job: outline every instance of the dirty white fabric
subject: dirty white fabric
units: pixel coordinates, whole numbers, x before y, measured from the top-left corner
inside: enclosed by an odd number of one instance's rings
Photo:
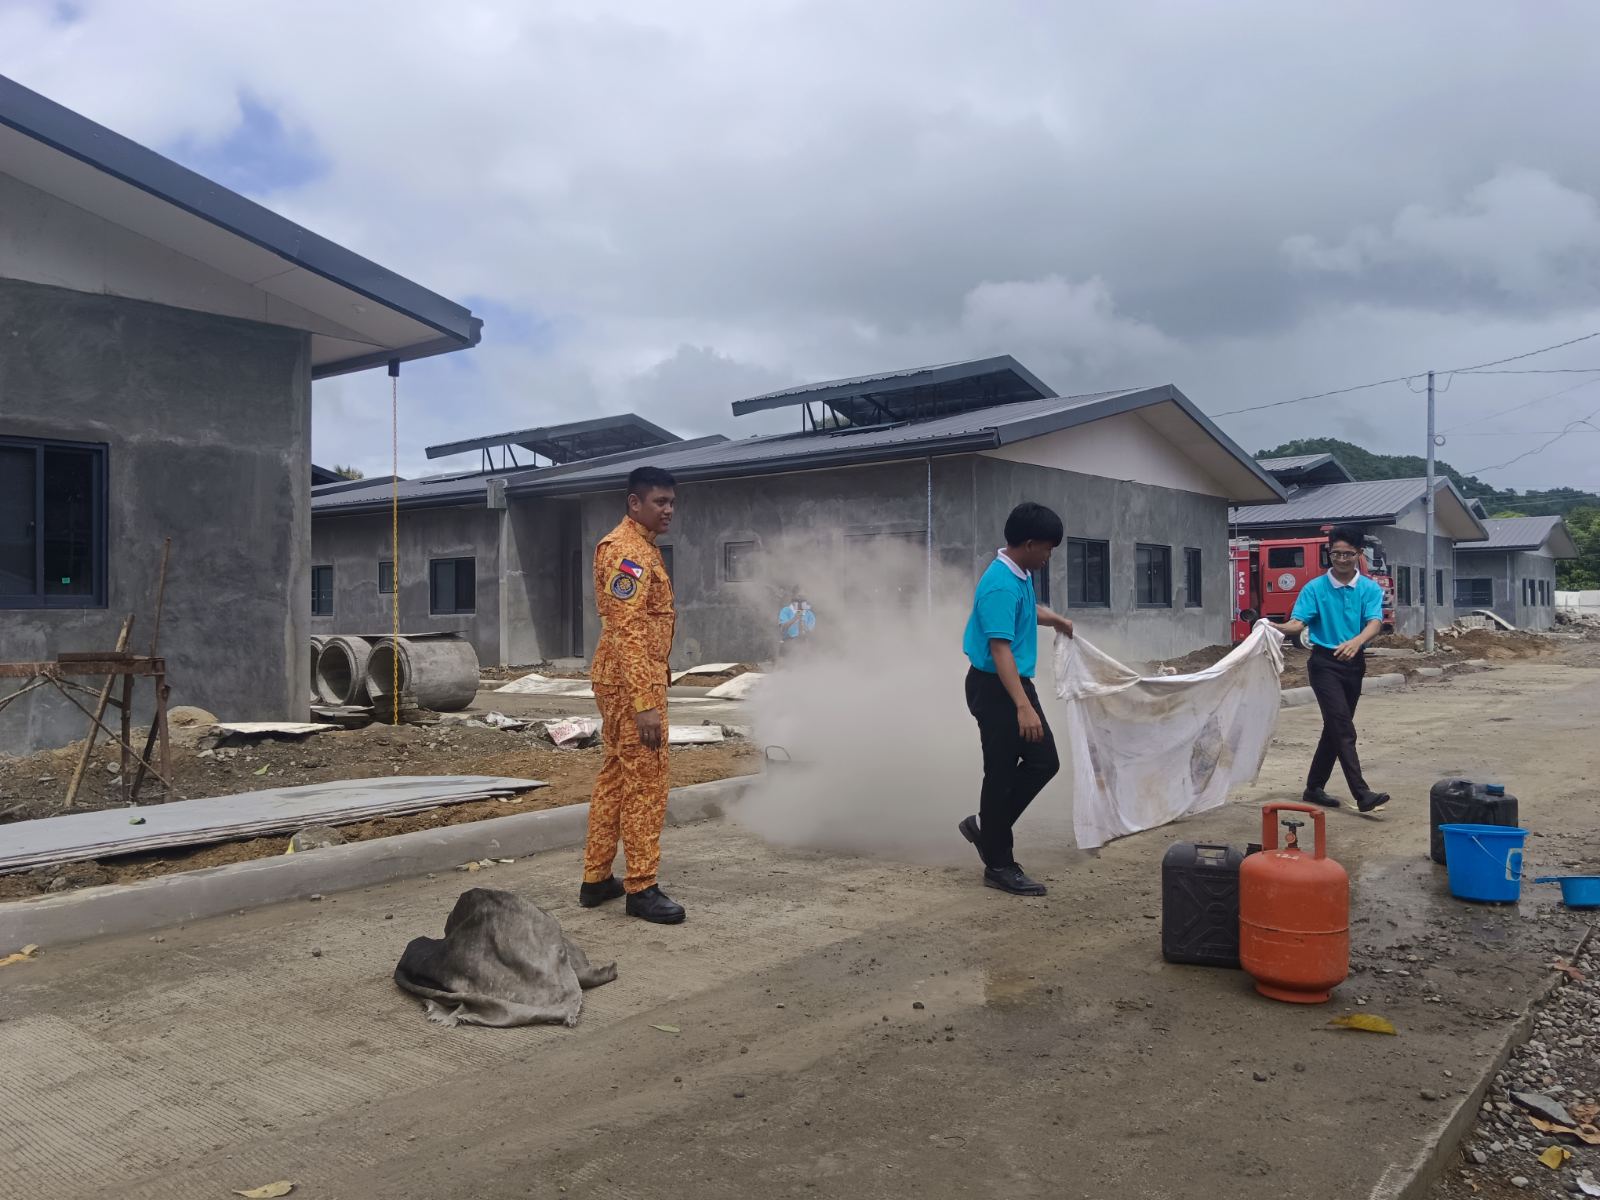
[[[580,947],[568,940],[554,917],[530,902],[509,892],[477,888],[463,893],[446,921],[444,939],[422,937],[411,940],[393,974],[397,986],[424,999],[427,1019],[448,1026],[467,1024],[506,1027],[544,1023],[576,1024],[582,1004],[582,991],[616,979],[616,963],[593,967]]]
[[[1055,649],[1057,695],[1068,702],[1066,730],[1073,766],[1074,823],[1077,845],[1088,850],[1117,838],[1222,805],[1232,787],[1256,780],[1279,714],[1283,635],[1263,622],[1232,652],[1207,670],[1185,675],[1142,677],[1082,639],[1057,638]]]

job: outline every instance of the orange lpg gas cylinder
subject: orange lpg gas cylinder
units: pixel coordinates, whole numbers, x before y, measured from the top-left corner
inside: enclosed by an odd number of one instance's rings
[[[1329,1000],[1333,988],[1347,978],[1349,963],[1349,880],[1344,867],[1326,856],[1325,812],[1305,805],[1276,803],[1262,807],[1262,852],[1247,856],[1240,865],[1240,964],[1263,996],[1292,1003],[1315,1004]],[[1308,813],[1314,821],[1314,852],[1308,855],[1299,847],[1296,832],[1304,823],[1293,819],[1281,822],[1289,831],[1285,846],[1278,847],[1277,814],[1283,811]]]

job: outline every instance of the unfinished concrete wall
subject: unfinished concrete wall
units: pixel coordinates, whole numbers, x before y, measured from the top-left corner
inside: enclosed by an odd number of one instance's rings
[[[148,651],[162,538],[173,541],[159,649],[168,661],[174,704],[197,704],[229,719],[280,719],[303,714],[310,684],[305,646],[309,631],[309,494],[310,375],[308,337],[293,330],[0,278],[0,435],[103,443],[107,448],[107,606],[99,609],[0,609],[0,661],[47,660],[64,651],[110,649],[126,614],[137,613],[133,648]],[[16,754],[83,737],[88,720],[63,701],[39,692],[0,713],[0,751]],[[152,695],[148,683],[139,691],[136,719],[148,720]]]
[[[777,651],[777,616],[786,586],[805,588],[818,611],[818,633],[825,638],[829,621],[847,619],[849,605],[867,601],[892,602],[908,589],[926,604],[926,577],[923,532],[927,526],[927,466],[920,462],[682,485],[674,528],[659,544],[670,553],[679,618],[673,661],[676,667],[708,660],[769,661]],[[624,515],[624,497],[619,493],[584,497],[580,508],[582,562],[587,570],[596,544]],[[591,654],[599,633],[591,580],[581,588],[584,653]],[[879,577],[868,569],[879,536],[890,535],[894,564]],[[730,579],[730,545],[735,571]],[[878,584],[896,593],[891,599]]]
[[[1370,532],[1381,540],[1396,584],[1396,632],[1407,635],[1423,633],[1425,624],[1424,597],[1421,589],[1425,571],[1427,539],[1426,534],[1392,526],[1374,527]],[[1443,577],[1443,603],[1439,604],[1437,578],[1432,584],[1435,590],[1435,628],[1449,625],[1455,618],[1454,591],[1455,568],[1454,555],[1455,543],[1447,537],[1435,536],[1434,572]],[[1400,571],[1402,567],[1410,569],[1412,604],[1400,604],[1402,589]]]
[[[1001,542],[1004,517],[1016,503],[1030,499],[1054,508],[1064,519],[1067,537],[1109,542],[1111,577],[1110,601],[1107,607],[1075,608],[1069,603],[1066,553],[1058,552],[1051,561],[1050,605],[1073,619],[1091,641],[1124,661],[1144,662],[1181,656],[1200,647],[1225,643],[1230,635],[1232,609],[1227,551],[1227,502],[1217,497],[978,457],[950,460],[948,507],[936,503],[936,518],[947,512],[949,525],[956,525],[964,508],[973,534],[962,549],[970,547],[975,563],[982,563]],[[1171,606],[1140,607],[1135,592],[1136,547],[1140,543],[1170,547],[1172,570]],[[1185,589],[1185,549],[1200,549],[1202,579],[1198,605]],[[962,471],[969,473],[970,483],[961,482]]]
[[[397,579],[402,632],[460,632],[473,644],[483,665],[502,664],[500,537],[503,512],[481,506],[401,509],[399,520],[400,561]],[[333,614],[311,616],[311,633],[383,633],[392,629],[394,593],[379,592],[379,563],[393,558],[393,533],[389,513],[341,516],[319,513],[312,522],[311,565],[334,567]],[[430,564],[433,560],[474,558],[476,586],[474,613],[433,613],[430,600]]]
[[[1519,629],[1541,630],[1553,628],[1555,623],[1554,595],[1556,587],[1557,563],[1548,551],[1528,552],[1472,550],[1464,546],[1455,552],[1455,576],[1462,580],[1486,579],[1491,581],[1493,598],[1492,611]]]
[[[764,661],[777,651],[776,616],[790,584],[804,589],[818,611],[818,634],[825,639],[829,621],[849,620],[858,605],[927,605],[930,568],[926,538],[931,501],[933,602],[953,613],[947,653],[959,668],[961,627],[974,582],[1003,538],[1004,519],[1015,504],[1029,498],[1059,509],[1071,535],[1107,540],[1112,544],[1113,591],[1111,607],[1071,612],[1089,636],[1113,652],[1144,660],[1176,656],[1227,639],[1231,610],[1228,586],[1226,502],[1217,498],[1070,473],[1034,465],[968,455],[924,461],[682,486],[674,530],[660,543],[671,550],[680,621],[673,665],[718,659]],[[1173,548],[1173,604],[1169,608],[1141,609],[1134,603],[1134,546],[1141,541]],[[585,497],[581,525],[586,552],[622,517],[621,495]],[[1183,550],[1201,549],[1204,575],[1200,606],[1186,605]],[[1051,603],[1068,612],[1065,554],[1052,564]],[[591,586],[584,587],[584,646],[591,651],[598,633]],[[740,562],[759,561],[748,579],[730,578],[730,544]]]

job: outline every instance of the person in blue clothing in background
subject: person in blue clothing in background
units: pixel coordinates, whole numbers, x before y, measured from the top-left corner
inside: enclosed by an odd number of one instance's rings
[[[816,615],[809,603],[796,591],[792,600],[780,610],[778,617],[780,629],[780,655],[785,657],[808,644],[816,628]]]
[[[1009,514],[1004,530],[1006,542],[978,583],[963,645],[970,667],[965,683],[968,708],[978,723],[983,757],[983,778],[979,813],[959,822],[959,832],[977,847],[984,864],[984,885],[1016,895],[1043,896],[1047,888],[1028,877],[1013,855],[1013,826],[1039,792],[1059,772],[1059,757],[1033,682],[1038,659],[1037,628],[1042,625],[1072,637],[1073,623],[1037,602],[1032,573],[1045,569],[1064,536],[1063,520],[1053,511],[1036,503],[1022,503]]]
[[[1304,801],[1327,807],[1339,807],[1341,802],[1325,791],[1337,760],[1359,813],[1373,813],[1387,806],[1390,795],[1374,791],[1365,781],[1357,752],[1354,716],[1361,694],[1366,667],[1365,646],[1381,632],[1383,597],[1380,585],[1359,571],[1359,561],[1366,544],[1364,532],[1347,526],[1331,530],[1328,543],[1330,571],[1307,584],[1298,596],[1289,621],[1276,628],[1288,636],[1304,632],[1311,647],[1307,676],[1322,713],[1323,729],[1307,778]]]

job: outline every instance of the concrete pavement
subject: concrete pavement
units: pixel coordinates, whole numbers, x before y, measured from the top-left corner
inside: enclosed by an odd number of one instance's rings
[[[1446,774],[1502,777],[1522,799],[1530,875],[1600,858],[1591,789],[1600,775],[1600,672],[1542,664],[1513,667],[1363,702],[1371,774],[1398,796],[1387,821],[1335,814],[1332,851],[1352,871],[1358,972],[1323,1009],[1260,1001],[1238,973],[1164,965],[1158,952],[1159,856],[1172,839],[1249,840],[1261,801],[1293,795],[1317,727],[1314,709],[1285,710],[1262,783],[1226,809],[1086,855],[1069,846],[1059,792],[1021,827],[1026,864],[1053,886],[1044,901],[1019,901],[978,887],[976,868],[920,868],[850,857],[774,850],[729,825],[701,824],[668,832],[666,885],[691,908],[687,925],[666,930],[574,905],[575,853],[561,850],[472,875],[470,884],[512,888],[549,907],[593,959],[618,958],[619,981],[591,993],[577,1029],[438,1029],[388,979],[407,939],[437,930],[468,877],[453,873],[201,922],[178,931],[70,946],[0,972],[0,1159],[18,1196],[186,1200],[290,1178],[302,1197],[590,1197],[906,1196],[1364,1198],[1408,1195],[1425,1182],[1442,1137],[1551,975],[1544,965],[1580,939],[1586,924],[1531,886],[1519,908],[1468,908],[1446,896],[1442,871],[1425,862],[1427,785]],[[1344,1011],[1380,1012],[1401,1028],[1397,1038],[1328,1031],[1327,1018]]]

